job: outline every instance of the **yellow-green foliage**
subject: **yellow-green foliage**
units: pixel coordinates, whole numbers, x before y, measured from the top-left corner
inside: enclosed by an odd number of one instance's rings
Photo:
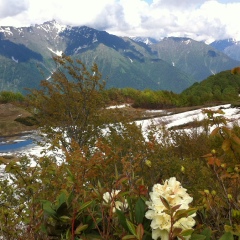
[[[18,93],[7,91],[4,91],[0,92],[0,103],[7,103],[18,102],[22,102],[24,100],[24,96],[20,93],[16,92]]]

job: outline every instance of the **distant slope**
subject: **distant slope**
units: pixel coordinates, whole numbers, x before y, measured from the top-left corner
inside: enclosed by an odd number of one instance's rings
[[[216,49],[219,49],[217,50],[221,51],[231,58],[236,60],[240,61],[240,41],[237,41],[233,39],[226,39],[222,40],[214,41],[213,43],[209,44]]]
[[[228,70],[239,65],[239,62],[230,58],[226,55],[210,46],[202,42],[195,41],[191,39],[187,38],[181,38],[169,37],[171,38],[166,38],[159,42],[160,43],[150,45],[151,49],[156,52],[157,56],[167,62],[180,69],[196,80],[201,81],[209,76],[220,72],[224,70]]]
[[[229,69],[228,71],[224,71],[217,74],[209,77],[203,81],[202,82],[193,84],[192,86],[184,90],[181,94],[182,99],[183,99],[191,105],[197,105],[202,104],[207,102],[226,101],[234,101],[239,100],[240,86],[240,74],[233,75]]]
[[[167,90],[179,93],[180,92],[192,84],[194,80],[190,78],[183,72],[173,67],[166,62],[146,52],[145,48],[141,49],[134,42],[130,42],[130,47],[124,50],[122,48],[118,51],[103,44],[98,45],[97,47],[91,50],[85,51],[78,55],[73,56],[81,58],[86,63],[90,65],[94,62],[96,62],[104,79],[107,79],[107,88],[115,87],[119,88],[130,87],[142,90],[147,88],[155,90]],[[135,51],[129,50],[134,47]],[[137,52],[135,47],[138,47]],[[129,39],[125,40],[129,41]]]

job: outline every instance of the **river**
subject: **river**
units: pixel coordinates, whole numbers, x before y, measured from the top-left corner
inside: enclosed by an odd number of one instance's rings
[[[28,149],[36,145],[35,143],[36,137],[36,133],[34,132],[25,132],[21,134],[16,136],[0,137],[0,154],[2,155],[5,153],[12,153],[20,151],[23,151],[24,149]]]

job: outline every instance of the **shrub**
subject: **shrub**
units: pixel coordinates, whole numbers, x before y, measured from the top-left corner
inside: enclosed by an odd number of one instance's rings
[[[7,91],[4,91],[0,92],[0,103],[5,103],[18,102],[22,102],[24,100],[24,96],[21,93],[17,92],[18,93]]]

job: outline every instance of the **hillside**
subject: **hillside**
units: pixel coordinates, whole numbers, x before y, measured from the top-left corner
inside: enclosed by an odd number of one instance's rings
[[[184,98],[186,102],[187,103],[191,105],[196,105],[208,102],[217,101],[234,101],[238,100],[240,91],[240,77],[239,73],[234,75],[230,73],[232,72],[228,70],[229,71],[224,71],[219,73],[215,75],[212,75],[203,81],[202,82],[193,84],[192,86],[182,92],[182,98]]]
[[[216,49],[223,52],[225,54],[231,58],[234,59],[238,61],[240,60],[240,41],[237,41],[233,39],[222,39],[224,40],[220,40],[212,42],[210,45]]]
[[[33,126],[25,121],[25,124],[20,120],[23,119],[27,120],[28,118],[31,119],[31,114],[22,107],[21,106],[17,106],[11,103],[7,103],[5,104],[0,104],[0,136],[2,137],[7,136],[11,138],[11,139],[17,137],[18,135],[24,133],[22,132],[30,131],[36,128],[37,127]]]
[[[211,75],[218,73],[222,71],[231,69],[234,66],[238,66],[239,62],[232,59],[220,51],[202,42],[200,42],[187,38],[181,38],[169,37],[171,38],[166,38],[159,42],[160,43],[150,45],[151,49],[156,52],[158,57],[180,69],[199,82],[205,79]]]

